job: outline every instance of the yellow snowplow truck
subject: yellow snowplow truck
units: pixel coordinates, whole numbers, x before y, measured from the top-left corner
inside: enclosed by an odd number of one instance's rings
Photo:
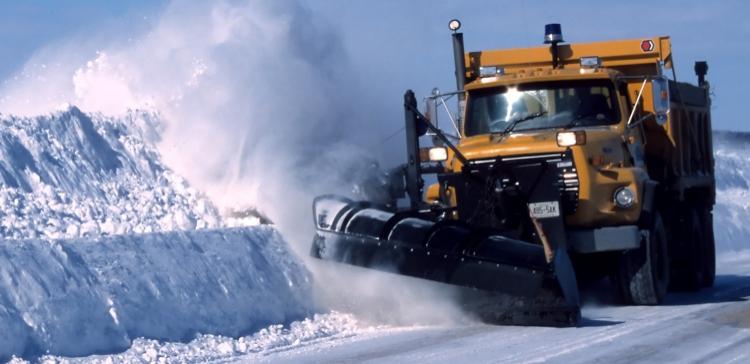
[[[715,269],[712,211],[715,200],[715,188],[707,63],[695,62],[698,85],[676,81],[669,36],[564,45],[560,24],[547,24],[543,47],[465,52],[459,21],[451,21],[458,92],[442,94],[436,91],[426,98],[426,113],[419,112],[415,94],[409,89],[404,97],[407,163],[392,172],[392,189],[408,197],[408,206],[399,206],[396,193],[391,202],[355,201],[330,195],[318,197],[314,203],[315,234],[311,255],[324,259],[436,281],[459,290],[464,304],[485,319],[499,323],[545,325],[577,325],[581,316],[577,282],[609,277],[626,304],[660,305],[668,289],[694,290],[713,285]],[[459,100],[459,114],[444,131],[437,127],[436,111],[451,94]],[[432,141],[432,146],[420,147],[425,138]],[[425,188],[425,180],[436,181]]]

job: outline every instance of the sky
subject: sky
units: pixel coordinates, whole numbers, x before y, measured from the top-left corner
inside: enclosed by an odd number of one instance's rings
[[[315,2],[301,1],[311,17],[325,20],[342,39],[356,77],[369,85],[370,97],[378,97],[383,104],[391,103],[395,110],[383,110],[385,117],[400,116],[399,103],[404,90],[411,87],[421,96],[436,86],[448,90],[453,86],[451,47],[447,23],[452,17],[462,20],[467,50],[541,45],[544,23],[561,22],[565,39],[570,42],[604,40],[612,38],[633,38],[655,35],[671,35],[678,79],[694,82],[692,67],[695,60],[708,60],[709,66],[708,79],[713,86],[714,98],[713,121],[717,129],[750,130],[742,117],[745,91],[741,89],[750,79],[744,67],[750,55],[750,25],[743,17],[750,12],[750,3],[743,1],[725,1],[710,3],[699,1],[630,1],[626,2],[562,1],[437,1],[420,0],[405,2],[396,0],[366,1],[329,0]],[[10,79],[34,53],[61,42],[88,42],[105,45],[125,41],[148,29],[167,4],[168,0],[139,0],[123,2],[30,0],[21,2],[9,1],[0,3],[0,79]]]
[[[35,52],[51,44],[71,40],[83,40],[109,42],[123,35],[127,38],[128,33],[136,34],[147,29],[152,20],[156,18],[167,2],[162,0],[97,1],[91,0],[68,0],[64,1],[46,0],[31,0],[27,1],[0,1],[0,79],[11,77],[28,59]]]

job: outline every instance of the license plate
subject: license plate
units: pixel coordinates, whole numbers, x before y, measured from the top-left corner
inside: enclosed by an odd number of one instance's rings
[[[548,202],[544,202],[530,203],[529,208],[530,216],[536,218],[548,218],[561,216],[560,215],[559,203],[556,201],[550,201]]]

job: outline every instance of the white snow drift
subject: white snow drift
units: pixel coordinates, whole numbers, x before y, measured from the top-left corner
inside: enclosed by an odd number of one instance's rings
[[[119,118],[88,115],[73,107],[65,111],[36,118],[0,117],[0,301],[0,361],[13,355],[29,357],[45,354],[77,356],[126,350],[136,337],[174,341],[193,339],[198,333],[240,336],[272,324],[287,323],[304,318],[312,312],[309,274],[272,227],[221,228],[221,218],[212,204],[162,163],[154,145],[161,127],[157,114],[134,112]]]
[[[238,336],[274,323],[287,323],[304,317],[311,312],[309,300],[309,279],[300,263],[288,253],[281,237],[271,227],[257,227],[105,237],[96,239],[42,240],[5,241],[0,246],[0,347],[0,359],[14,355],[35,355],[45,353],[76,356],[102,352],[115,352],[129,348],[131,338],[143,337],[174,341],[191,339],[198,333]]]
[[[741,250],[750,249],[750,133],[719,131],[714,133],[715,168],[717,187],[717,203],[714,210],[714,229],[717,246],[717,250],[724,253]]]
[[[209,201],[163,164],[153,144],[158,140],[160,125],[157,115],[145,112],[131,112],[123,117],[117,118],[84,114],[74,106],[67,110],[46,116],[27,118],[9,116],[0,118],[0,236],[7,238],[72,238],[77,237],[219,227],[220,219],[218,212]]]

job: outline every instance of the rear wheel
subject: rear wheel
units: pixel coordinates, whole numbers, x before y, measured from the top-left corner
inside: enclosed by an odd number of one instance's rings
[[[669,283],[669,258],[667,245],[666,232],[660,215],[656,213],[650,226],[645,230],[649,233],[644,234],[640,248],[623,252],[618,258],[618,269],[614,277],[624,303],[642,305],[657,305],[663,302]]]

